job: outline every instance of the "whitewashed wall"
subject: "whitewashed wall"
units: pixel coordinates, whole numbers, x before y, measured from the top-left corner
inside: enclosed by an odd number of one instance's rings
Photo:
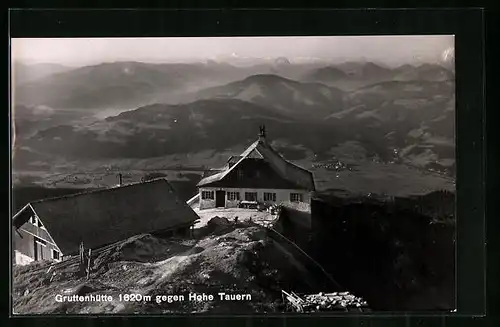
[[[264,192],[276,193],[276,202],[267,202],[267,204],[279,203],[287,201],[290,201],[290,193],[298,193],[302,194],[303,198],[303,202],[310,203],[311,196],[309,191],[304,190],[284,189],[261,189],[239,188],[212,188],[208,187],[199,189],[200,201],[200,209],[215,208],[215,191],[221,190],[226,191],[226,195],[225,202],[227,208],[236,207],[239,201],[227,201],[227,192],[239,192],[240,196],[240,201],[245,200],[245,192],[257,192],[257,201],[264,203]],[[214,191],[214,200],[208,199],[201,199],[201,191]]]
[[[20,265],[25,265],[30,263],[34,261],[33,258],[31,258],[28,256],[16,250],[15,251],[15,262],[13,263]]]

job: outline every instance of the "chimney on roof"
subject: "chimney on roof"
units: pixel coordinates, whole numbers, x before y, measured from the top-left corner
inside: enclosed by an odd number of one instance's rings
[[[259,134],[259,141],[264,142],[266,141],[266,136],[265,125],[260,125],[262,126],[259,126],[260,131]]]
[[[118,186],[122,186],[122,173],[119,173],[118,176],[119,181]]]

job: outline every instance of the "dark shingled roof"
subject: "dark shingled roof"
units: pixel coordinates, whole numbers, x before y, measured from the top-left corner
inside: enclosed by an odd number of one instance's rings
[[[199,182],[197,186],[208,186],[213,183],[223,180],[228,174],[247,158],[261,159],[268,163],[283,179],[287,180],[304,189],[312,191],[315,190],[314,180],[311,172],[290,162],[285,159],[268,144],[265,140],[259,139],[251,145],[239,156],[231,157],[228,161],[232,165],[226,166],[223,171],[213,175],[205,177]]]
[[[143,182],[130,184],[118,187],[69,195],[62,197],[47,199],[31,202],[30,204],[58,246],[65,255],[78,252],[80,242],[84,242],[85,248],[95,248],[139,234],[168,229],[178,225],[191,225],[199,218],[196,214],[185,202],[180,199],[168,181],[162,178]]]
[[[232,165],[237,163],[241,158],[241,156],[232,156],[228,159],[227,164],[228,162],[229,166],[233,166]]]

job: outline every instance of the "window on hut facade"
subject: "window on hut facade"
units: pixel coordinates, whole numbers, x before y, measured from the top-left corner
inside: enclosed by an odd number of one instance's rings
[[[36,218],[36,226],[40,228],[45,229],[40,219],[38,218]]]
[[[227,192],[227,199],[230,201],[240,200],[240,196],[239,192]]]
[[[257,201],[257,192],[245,192],[245,201]]]
[[[293,202],[302,202],[303,200],[302,194],[298,193],[290,193],[290,201]]]
[[[43,246],[46,246],[47,242],[44,240],[38,237],[34,236],[34,240],[36,244],[37,243]]]
[[[276,193],[264,192],[264,201],[271,201],[275,202],[276,200]]]
[[[61,259],[60,252],[54,249],[52,251],[52,259],[56,260],[60,260]]]
[[[212,191],[202,191],[202,199],[209,199],[213,200],[214,198],[214,192]]]

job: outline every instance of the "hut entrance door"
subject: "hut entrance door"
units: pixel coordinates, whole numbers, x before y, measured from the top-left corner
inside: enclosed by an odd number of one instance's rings
[[[225,191],[216,191],[215,197],[216,207],[225,207]]]

